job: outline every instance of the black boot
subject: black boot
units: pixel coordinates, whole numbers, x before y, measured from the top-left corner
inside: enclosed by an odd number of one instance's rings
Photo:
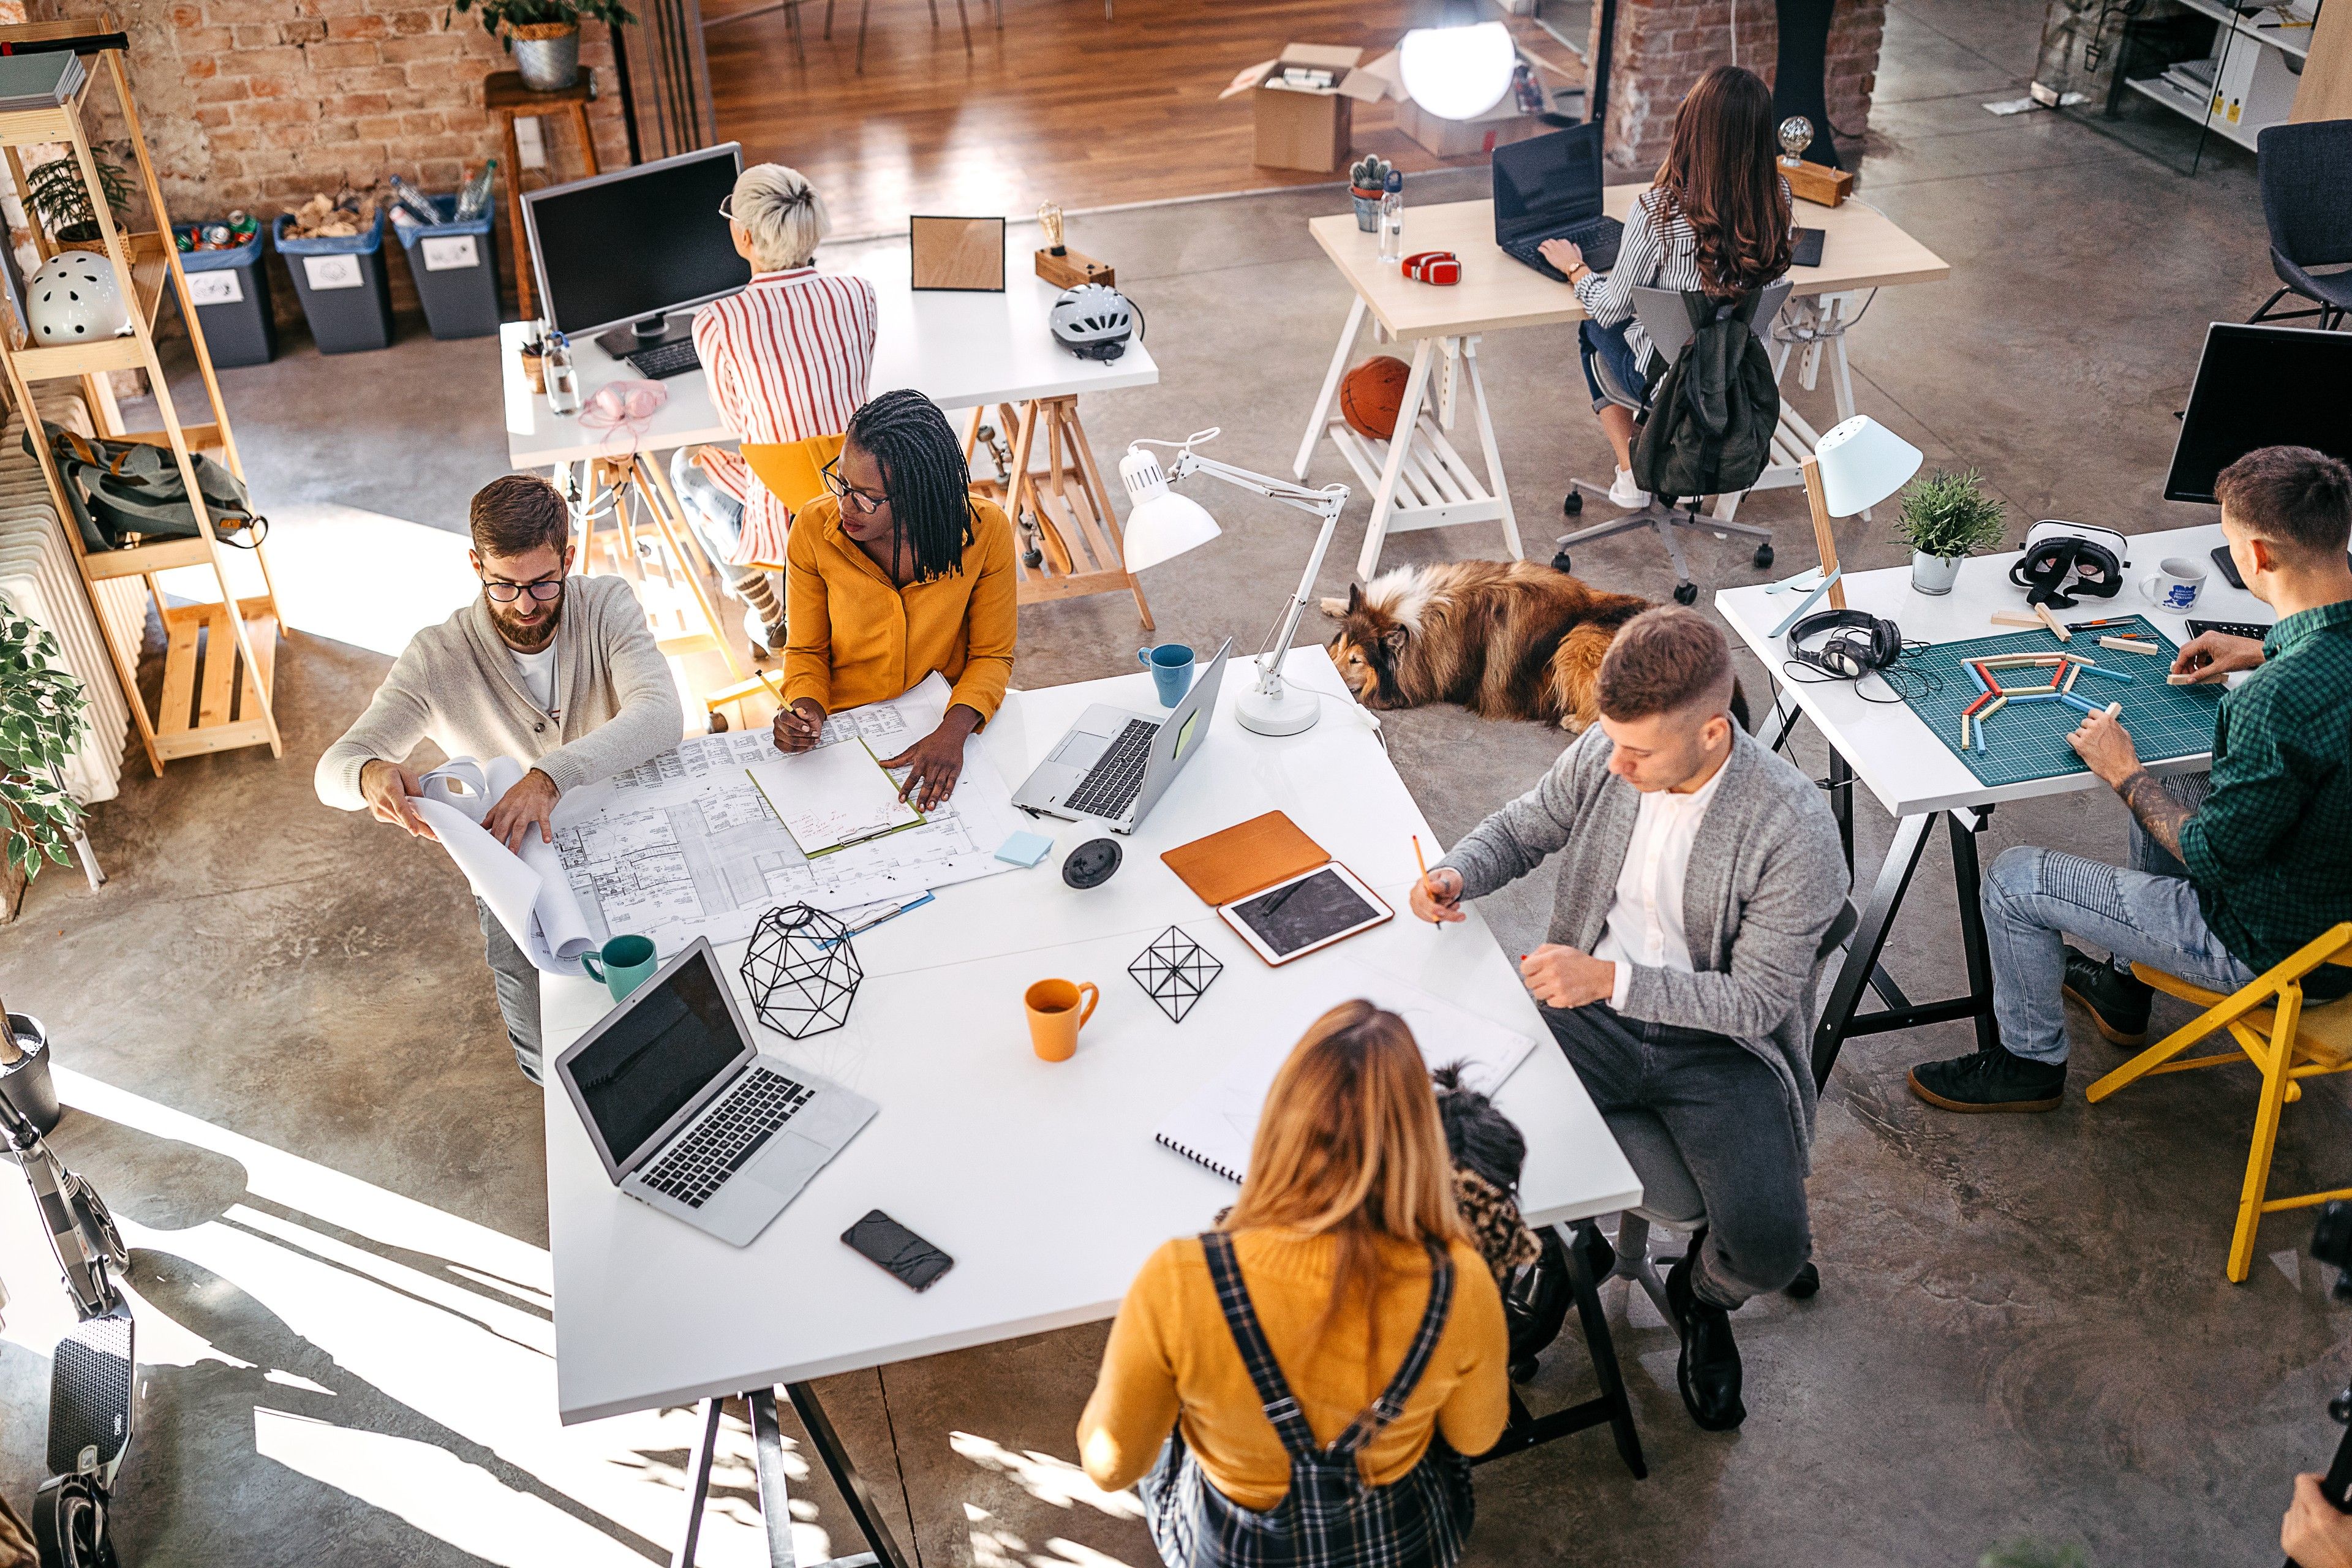
[[[1928,1103],[1948,1110],[1974,1113],[2048,1111],[2057,1109],[2062,1101],[2066,1075],[2063,1064],[2046,1064],[2021,1058],[1996,1046],[1992,1049],[1949,1059],[1920,1064],[1910,1070],[1908,1080],[1914,1094]]]
[[[1664,1283],[1681,1343],[1677,1365],[1677,1384],[1686,1409],[1702,1430],[1728,1431],[1743,1424],[1747,1413],[1741,1398],[1742,1368],[1727,1310],[1696,1298],[1690,1280],[1693,1264],[1705,1242],[1704,1230],[1693,1236],[1688,1252],[1672,1266]]]
[[[2100,1035],[2118,1046],[2136,1047],[2146,1044],[2152,995],[2151,986],[2100,961],[2070,949],[2065,952],[2063,992],[2089,1010]]]

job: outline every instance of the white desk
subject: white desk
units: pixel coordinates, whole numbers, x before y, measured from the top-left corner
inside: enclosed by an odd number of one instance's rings
[[[565,1423],[784,1384],[1110,1317],[1144,1258],[1167,1237],[1205,1230],[1236,1189],[1151,1140],[1163,1111],[1214,1076],[1237,1050],[1267,1048],[1263,1022],[1317,965],[1370,964],[1530,1036],[1538,1045],[1496,1097],[1529,1143],[1521,1199],[1530,1224],[1557,1224],[1619,1211],[1638,1201],[1641,1186],[1482,921],[1440,931],[1402,911],[1415,873],[1411,836],[1436,839],[1321,648],[1292,652],[1287,677],[1325,695],[1324,718],[1303,735],[1272,740],[1242,731],[1231,714],[1246,670],[1229,670],[1208,742],[1124,849],[1123,867],[1108,885],[1078,892],[1058,879],[1060,858],[1095,830],[1050,821],[1057,848],[1040,867],[940,890],[937,902],[856,938],[866,977],[843,1029],[796,1042],[763,1033],[763,1045],[874,1098],[881,1112],[750,1248],[730,1247],[619,1194],[607,1180],[567,1097],[551,1082],[546,1123],[560,1412]],[[1160,851],[1277,807],[1400,910],[1389,924],[1276,971],[1256,960],[1159,859]],[[984,738],[1007,784],[1016,784],[1090,701],[1154,711],[1149,677],[1137,675],[1012,695]],[[1171,1024],[1124,971],[1151,938],[1176,922],[1226,965],[1182,1025]],[[879,1206],[956,1258],[956,1266],[924,1295],[910,1292],[836,1239],[856,1218]],[[1097,983],[1102,999],[1072,1062],[1047,1065],[1032,1054],[1020,997],[1028,983],[1054,975]],[[549,977],[541,984],[550,1062],[609,1005],[600,985]],[[1606,1393],[1622,1395],[1594,1297],[1587,1331]],[[1630,1409],[1596,1414],[1617,1424],[1621,1450],[1632,1445]],[[731,984],[743,948],[720,950]]]
[[[1985,786],[1903,702],[1865,702],[1851,682],[1784,679],[1785,639],[1769,637],[1801,596],[1759,584],[1718,591],[1714,603],[1731,628],[1775,678],[1782,705],[1811,721],[1830,745],[1832,795],[1852,868],[1852,784],[1864,784],[1898,823],[1895,837],[1815,1036],[1816,1076],[1825,1080],[1843,1037],[1973,1016],[1982,1043],[1992,1041],[1990,969],[1982,931],[1974,838],[1999,804],[2105,786],[2085,770],[2000,786]],[[1951,1002],[1915,1005],[1876,966],[1885,938],[1938,815],[1948,811],[1972,994]],[[1907,638],[1949,643],[2011,630],[1990,624],[1992,611],[2024,612],[2024,591],[2007,580],[2019,552],[1966,561],[1951,595],[1935,597],[1912,591],[1908,566],[1846,574],[1848,606],[1894,620]],[[2207,584],[2193,613],[2200,620],[2269,623],[2275,614],[2244,590],[2231,588],[2206,557],[2223,539],[2218,524],[2130,536],[2125,585],[2114,599],[2079,598],[2074,610],[2055,613],[2062,624],[2129,613],[2145,614],[2179,644],[2189,640],[2184,616],[2155,608],[2138,589],[2164,556],[2185,556],[2209,567]],[[2150,764],[2158,773],[2200,771],[2210,764],[2208,752]],[[1864,982],[1878,989],[1890,1010],[1855,1016]]]

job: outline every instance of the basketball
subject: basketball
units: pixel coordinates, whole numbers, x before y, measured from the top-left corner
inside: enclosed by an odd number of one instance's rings
[[[1406,362],[1395,356],[1376,356],[1350,369],[1342,379],[1339,393],[1339,409],[1347,424],[1358,434],[1368,438],[1386,440],[1392,437],[1410,369]]]

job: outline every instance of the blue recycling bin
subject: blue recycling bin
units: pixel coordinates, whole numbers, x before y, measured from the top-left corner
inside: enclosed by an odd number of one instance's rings
[[[456,196],[430,197],[445,221],[433,225],[393,223],[433,336],[436,339],[462,339],[497,334],[500,322],[499,283],[491,213],[467,221],[455,219]]]
[[[264,241],[258,230],[245,244],[226,248],[180,252],[179,259],[213,365],[224,368],[264,364],[274,358],[277,343],[269,280],[264,260]]]
[[[354,237],[299,238],[289,237],[290,216],[279,216],[273,227],[273,243],[287,263],[317,346],[321,353],[339,353],[386,348],[393,341],[393,318],[383,247],[384,214],[380,205],[371,229]]]

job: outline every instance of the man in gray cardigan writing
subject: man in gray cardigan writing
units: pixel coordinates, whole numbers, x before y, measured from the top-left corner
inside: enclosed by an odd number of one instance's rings
[[[530,831],[551,842],[551,812],[562,792],[625,770],[680,743],[685,720],[674,683],[628,581],[618,576],[568,576],[573,558],[567,506],[553,486],[535,476],[509,475],[487,485],[471,500],[471,563],[484,593],[441,625],[419,632],[399,657],[362,716],[319,759],[313,784],[321,802],[344,810],[370,809],[376,818],[428,839],[433,834],[411,804],[421,782],[405,760],[420,740],[430,739],[446,756],[511,757],[530,769],[487,813],[483,826],[513,848]],[[538,973],[489,910],[478,900],[478,921],[509,1041],[526,1078],[541,1080]]]
[[[1729,714],[1735,678],[1723,634],[1695,610],[1661,606],[1629,621],[1600,666],[1600,722],[1570,746],[1534,789],[1491,816],[1428,871],[1410,901],[1423,920],[1462,921],[1461,900],[1496,891],[1558,854],[1562,859],[1549,942],[1522,958],[1521,973],[1556,1037],[1601,1110],[1649,1110],[1664,1124],[1702,1194],[1708,1224],[1665,1280],[1682,1343],[1677,1383],[1694,1420],[1711,1431],[1737,1426],[1746,1415],[1728,1314],[1749,1296],[1786,1287],[1811,1257],[1805,1182],[1815,1100],[1807,1047],[1817,951],[1842,906],[1849,880],[1833,820],[1814,783],[1742,731]]]

